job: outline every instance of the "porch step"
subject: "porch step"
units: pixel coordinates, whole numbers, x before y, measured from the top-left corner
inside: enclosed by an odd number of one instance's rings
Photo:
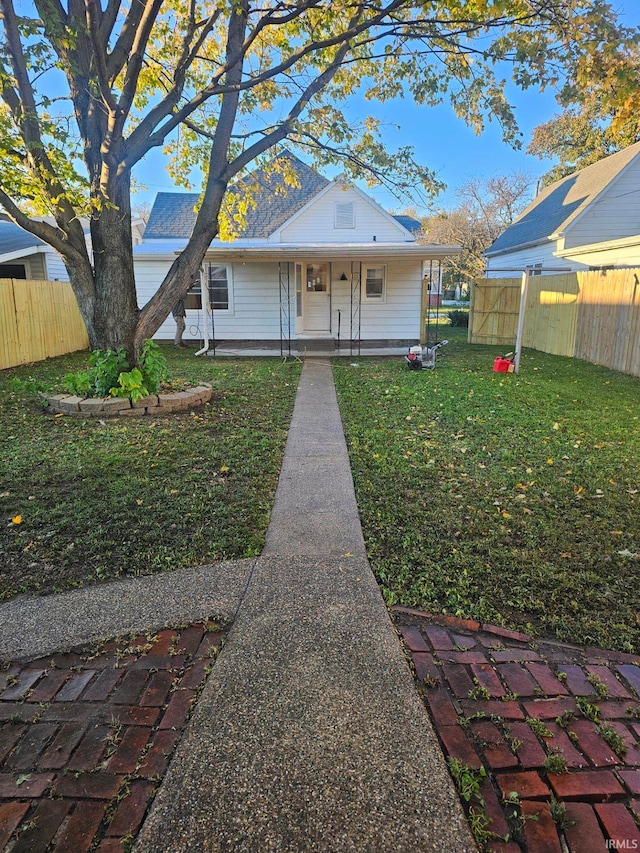
[[[296,340],[294,345],[298,352],[310,351],[317,352],[334,352],[336,347],[336,342],[334,338],[324,338],[305,338]]]

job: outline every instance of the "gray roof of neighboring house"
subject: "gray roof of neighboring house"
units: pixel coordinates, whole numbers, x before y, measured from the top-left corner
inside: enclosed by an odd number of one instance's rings
[[[284,152],[276,160],[287,159],[296,173],[299,186],[289,186],[280,171],[271,172],[256,170],[228,190],[242,200],[248,192],[254,200],[245,214],[245,223],[236,236],[244,238],[266,238],[302,208],[330,182],[289,152]],[[195,193],[182,193],[160,192],[156,198],[145,231],[145,239],[178,238],[190,237],[196,218],[195,208],[200,196]]]
[[[486,252],[488,256],[515,249],[521,246],[544,241],[553,234],[565,232],[582,211],[601,193],[640,152],[640,141],[544,188],[523,212],[494,242]]]
[[[14,223],[6,219],[0,218],[0,256],[6,255],[40,246],[46,245],[38,237],[24,230]]]
[[[416,234],[422,231],[422,223],[413,217],[405,214],[392,214],[393,218],[412,234]]]

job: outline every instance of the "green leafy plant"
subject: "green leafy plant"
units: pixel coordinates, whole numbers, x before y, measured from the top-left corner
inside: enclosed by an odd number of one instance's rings
[[[476,769],[470,767],[458,759],[454,758],[450,758],[448,762],[450,771],[458,791],[463,800],[468,803],[474,801],[480,804],[484,805],[484,800],[481,793],[481,784],[487,777],[486,769],[482,766]]]
[[[543,767],[547,773],[558,774],[566,772],[568,764],[566,758],[561,750],[555,750],[548,754],[544,762]]]
[[[553,733],[551,732],[543,721],[534,718],[528,717],[526,721],[533,733],[539,737],[544,738],[552,737]]]
[[[598,706],[590,702],[584,697],[578,696],[580,697],[576,697],[576,704],[578,708],[585,717],[596,723],[600,721],[600,710]]]
[[[462,310],[455,310],[455,309],[448,312],[447,313],[451,326],[468,328],[469,322],[469,315],[468,311]]]
[[[148,396],[150,392],[145,383],[143,375],[138,368],[134,368],[131,372],[121,372],[118,377],[118,385],[109,389],[110,396],[128,398],[134,402]]]
[[[569,819],[566,813],[566,807],[564,803],[556,799],[556,798],[552,793],[550,800],[549,799],[550,814],[558,829],[561,830],[568,828],[572,823]]]
[[[587,679],[594,687],[597,698],[603,700],[608,698],[608,689],[606,685],[599,676],[593,673],[587,674]]]
[[[129,366],[123,349],[117,350],[97,350],[92,352],[88,360],[88,369],[68,373],[64,376],[63,387],[70,393],[85,396],[106,397],[109,393],[111,388],[116,385],[121,372],[128,370]]]
[[[64,389],[70,393],[85,396],[104,397],[108,395],[118,397],[127,397],[135,401],[157,391],[163,382],[167,381],[169,374],[166,358],[156,343],[149,339],[144,342],[138,368],[130,369],[123,349],[102,351],[97,349],[89,357],[87,370],[66,373],[63,382]]]
[[[472,768],[456,758],[449,758],[448,765],[456,787],[460,796],[465,803],[470,826],[473,836],[481,849],[486,851],[488,842],[493,839],[508,841],[510,835],[500,836],[489,829],[493,819],[487,815],[485,802],[481,790],[481,786],[488,777],[487,772],[483,766],[477,769]]]
[[[623,736],[608,723],[602,723],[597,728],[597,732],[615,753],[621,758],[627,751],[627,748]]]
[[[94,351],[89,358],[89,374],[93,391],[97,397],[105,397],[116,383],[121,372],[128,370],[129,366],[124,351],[121,347],[117,350]]]
[[[169,375],[166,358],[162,353],[159,346],[151,339],[147,339],[144,343],[139,362],[139,367],[144,379],[144,384],[147,388],[149,393],[153,393],[157,391],[163,382],[167,380]]]

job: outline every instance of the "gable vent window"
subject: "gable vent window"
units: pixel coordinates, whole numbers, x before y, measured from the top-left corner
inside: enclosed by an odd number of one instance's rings
[[[342,229],[355,228],[355,211],[353,202],[348,202],[346,203],[336,203],[335,210],[335,225],[336,229]]]

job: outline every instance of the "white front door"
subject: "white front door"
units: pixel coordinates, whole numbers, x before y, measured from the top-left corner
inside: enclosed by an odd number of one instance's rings
[[[304,319],[304,333],[330,335],[330,289],[329,264],[306,264]]]

